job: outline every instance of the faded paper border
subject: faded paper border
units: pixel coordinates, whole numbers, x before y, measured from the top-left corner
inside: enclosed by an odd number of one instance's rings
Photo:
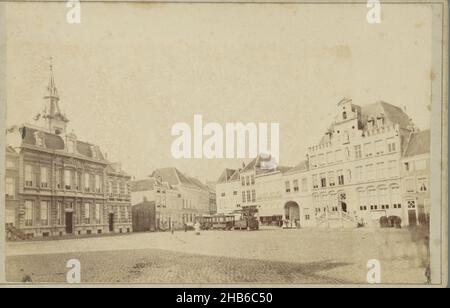
[[[417,0],[415,1],[382,1],[381,5],[398,4],[405,5],[428,4],[433,6],[432,49],[432,71],[435,75],[432,79],[432,115],[430,128],[431,132],[431,147],[430,151],[431,177],[430,191],[431,195],[430,240],[430,257],[432,276],[432,285],[404,284],[383,284],[372,285],[352,284],[338,285],[344,287],[392,287],[396,286],[413,287],[430,287],[447,286],[448,281],[448,141],[448,3],[444,0]],[[137,284],[85,283],[78,285],[70,285],[63,283],[34,283],[25,286],[31,287],[124,287],[168,287],[172,288],[183,287],[201,288],[208,287],[226,287],[230,288],[247,287],[318,287],[332,287],[337,286],[330,284],[322,285],[300,284],[275,284],[271,283],[239,284],[232,283],[228,284]],[[259,0],[261,1],[238,0],[222,1],[218,0],[176,1],[166,1],[112,0],[104,1],[88,0],[80,2],[95,3],[104,3],[121,2],[125,3],[138,2],[144,4],[169,3],[188,3],[200,5],[204,3],[225,3],[236,5],[247,3],[262,5],[269,4],[308,5],[333,4],[339,5],[354,4],[366,5],[368,1],[353,1],[349,0],[333,1],[303,1]],[[7,3],[15,2],[33,3],[60,2],[67,2],[63,0],[50,1],[28,0],[6,1],[0,0],[0,118],[1,116],[0,127],[5,132],[6,102],[6,74],[4,69],[7,64],[5,28],[8,26],[3,23]],[[16,284],[5,282],[5,226],[4,222],[5,214],[5,201],[2,196],[0,205],[0,286],[7,287],[24,286],[23,284]],[[0,193],[4,196],[5,154],[6,142],[4,133],[0,138],[0,144],[2,148],[0,156]]]

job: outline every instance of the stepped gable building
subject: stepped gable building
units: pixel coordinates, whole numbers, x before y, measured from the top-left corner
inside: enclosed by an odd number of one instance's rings
[[[44,98],[48,103],[43,113],[36,116],[35,121],[44,121],[43,125],[24,124],[20,127],[13,127],[8,132],[7,139],[10,145],[7,151],[7,174],[6,179],[9,188],[14,187],[14,197],[7,195],[7,232],[12,233],[20,233],[21,237],[38,237],[118,232],[131,232],[130,197],[127,189],[117,192],[109,184],[115,183],[121,187],[128,187],[130,177],[122,171],[117,171],[114,166],[108,161],[98,145],[79,140],[75,134],[67,131],[68,118],[62,112],[59,105],[59,97],[54,80],[52,66],[51,71],[48,93]]]
[[[152,173],[148,179],[139,180],[131,182],[132,199],[132,203],[136,204],[140,203],[144,200],[151,201],[155,201],[156,207],[156,223],[157,229],[164,230],[170,228],[171,224],[176,228],[183,228],[184,224],[193,224],[198,216],[206,215],[210,213],[210,188],[198,180],[182,173],[177,168],[169,167],[157,169]]]
[[[220,177],[216,186],[218,211],[229,212],[244,205],[257,207],[261,224],[277,225],[288,227],[316,226],[323,227],[351,227],[359,223],[377,227],[381,216],[396,216],[401,218],[403,226],[427,221],[430,207],[429,196],[429,154],[430,150],[429,131],[419,132],[407,114],[400,108],[382,101],[364,106],[355,105],[350,99],[343,99],[338,103],[336,116],[318,144],[308,148],[306,159],[293,168],[279,167],[275,169],[258,168],[259,157],[255,159],[246,167],[238,170],[226,169]],[[241,194],[242,199],[235,198]]]

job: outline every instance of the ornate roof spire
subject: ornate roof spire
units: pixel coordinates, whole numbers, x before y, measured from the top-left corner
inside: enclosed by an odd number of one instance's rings
[[[65,133],[66,125],[69,121],[66,117],[61,111],[59,107],[59,95],[55,83],[54,79],[53,66],[53,58],[50,58],[50,63],[49,67],[50,71],[50,76],[49,83],[47,88],[48,94],[43,98],[48,100],[48,107],[44,113],[43,119],[46,119],[49,130],[58,134],[61,133]]]

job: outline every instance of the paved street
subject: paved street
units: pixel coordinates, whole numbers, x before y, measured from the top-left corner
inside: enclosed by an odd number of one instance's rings
[[[385,229],[330,230],[318,229],[283,230],[282,229],[253,231],[205,231],[197,237],[194,232],[141,233],[109,237],[46,241],[7,243],[7,280],[20,282],[25,275],[31,275],[33,282],[65,282],[67,270],[65,266],[67,261],[74,258],[81,261],[81,276],[83,282],[174,283],[365,283],[368,270],[367,263],[369,259],[378,259],[381,264],[381,277],[383,283],[425,283],[424,273],[427,255],[423,242],[407,230]]]

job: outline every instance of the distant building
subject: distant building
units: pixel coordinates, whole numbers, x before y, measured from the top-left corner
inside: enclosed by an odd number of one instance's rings
[[[207,186],[203,184],[198,180],[184,174],[175,168],[161,168],[155,170],[149,178],[132,182],[131,188],[132,196],[132,203],[137,204],[141,202],[145,199],[149,201],[154,201],[156,205],[156,225],[158,229],[165,230],[170,228],[171,224],[176,228],[182,228],[185,223],[194,223],[196,217],[210,213],[210,192]]]
[[[227,169],[220,175],[216,187],[218,212],[228,213],[245,206],[257,208],[261,224],[289,227],[337,227],[354,226],[359,223],[378,227],[380,216],[396,216],[401,218],[403,225],[425,223],[429,214],[429,154],[430,150],[429,131],[419,132],[407,114],[399,107],[383,102],[378,102],[365,106],[354,105],[350,99],[343,99],[338,104],[336,117],[318,144],[308,148],[306,159],[293,168],[282,167],[268,168],[264,164],[264,160],[259,156],[241,169]]]
[[[130,197],[128,190],[119,195],[108,191],[108,183],[113,182],[124,187],[129,185],[130,177],[121,171],[117,171],[100,150],[99,146],[79,140],[75,134],[67,132],[68,119],[59,109],[59,97],[51,69],[51,75],[46,98],[48,104],[43,114],[37,116],[35,120],[44,119],[45,126],[27,124],[9,130],[7,139],[10,144],[7,150],[7,173],[6,177],[7,187],[7,228],[13,228],[27,237],[38,237],[118,232],[131,232]]]
[[[430,160],[430,130],[418,132],[411,132],[405,142],[405,146],[403,154],[401,172],[403,184],[403,203],[408,225],[429,223],[430,209],[431,202],[430,199],[430,179],[431,175]]]

